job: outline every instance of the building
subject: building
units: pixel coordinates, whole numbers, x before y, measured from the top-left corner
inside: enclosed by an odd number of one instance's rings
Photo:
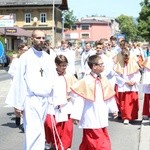
[[[8,15],[13,16],[14,20],[14,26],[30,32],[36,29],[44,30],[47,36],[47,40],[48,39],[52,42],[52,46],[55,46],[55,42],[56,43],[62,39],[62,11],[64,10],[68,10],[68,7],[67,0],[1,0],[0,3],[0,15]],[[18,36],[14,36],[10,39],[7,39],[9,45],[17,45],[13,43],[11,42],[13,41],[17,41],[17,39],[23,39],[23,37],[19,36],[19,32],[17,35]],[[13,48],[13,46],[8,46],[9,49]]]
[[[104,38],[108,39],[113,35],[114,35],[119,32],[119,25],[114,18],[102,17],[85,17],[87,18],[82,18],[81,20],[76,22],[75,27],[74,25],[70,31],[69,29],[65,31],[65,38],[72,41],[76,41],[85,42],[83,41],[93,42],[98,40],[102,38]]]

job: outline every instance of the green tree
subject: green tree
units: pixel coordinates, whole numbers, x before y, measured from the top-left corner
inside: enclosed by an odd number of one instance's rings
[[[138,22],[138,34],[142,36],[144,39],[150,42],[150,1],[148,0],[144,0],[144,1],[140,3],[141,7],[141,12],[139,13]]]
[[[118,21],[120,30],[121,33],[125,34],[126,40],[129,41],[135,41],[133,40],[137,39],[137,26],[135,22],[133,17],[125,16],[126,15],[121,15],[117,18],[115,19]]]
[[[64,11],[63,14],[64,24],[64,28],[72,29],[71,28],[74,24],[75,26],[75,24],[77,20],[76,18],[73,14],[73,10],[66,10],[68,11]]]

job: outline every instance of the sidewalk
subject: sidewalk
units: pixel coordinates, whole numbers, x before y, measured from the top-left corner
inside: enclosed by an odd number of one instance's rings
[[[150,117],[149,120],[143,120],[141,126],[140,137],[139,146],[139,150],[150,150]]]

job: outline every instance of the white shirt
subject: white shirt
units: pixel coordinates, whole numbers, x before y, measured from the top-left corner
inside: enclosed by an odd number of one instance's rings
[[[91,69],[89,67],[87,62],[89,57],[93,55],[94,53],[95,55],[95,51],[91,50],[87,51],[85,51],[82,53],[81,60],[81,72],[85,74],[89,74],[91,71]]]
[[[142,80],[143,88],[143,92],[146,93],[150,94],[150,70],[146,68],[144,68],[143,79],[142,77],[143,82]]]
[[[49,55],[44,51],[38,51],[33,48],[30,48],[29,50],[22,54],[20,58],[19,59],[17,70],[16,70],[10,91],[6,99],[6,103],[11,105],[14,107],[20,109],[18,110],[23,110],[24,108],[24,104],[27,96],[33,96],[33,97],[42,99],[43,98],[41,97],[46,98],[50,97],[53,85],[54,79],[55,66],[53,61],[51,60]],[[42,67],[43,72],[43,76],[41,76],[40,68],[41,69]]]
[[[123,75],[116,74],[116,83],[118,86],[118,92],[133,91],[139,91],[139,87],[138,89],[141,77],[141,75],[139,71],[138,71],[135,73],[130,75],[126,75],[126,67],[125,67],[124,71],[125,70]],[[124,83],[130,81],[135,82],[135,85],[131,86],[129,86],[126,84]]]
[[[74,51],[67,48],[65,49],[59,48],[61,49],[58,49],[56,53],[58,54],[56,55],[60,55],[60,54],[65,56],[66,57],[68,61],[68,65],[67,69],[73,74],[75,74],[75,53],[73,52]]]
[[[73,107],[71,115],[71,118],[78,120],[80,120],[79,123],[79,128],[96,129],[100,128],[104,128],[104,127],[108,126],[108,115],[109,109],[111,112],[118,111],[118,109],[114,97],[106,101],[103,100],[103,97],[101,85],[99,83],[98,84],[99,80],[96,85],[96,101],[94,102],[84,99],[76,94],[74,93],[72,93],[73,97]],[[87,80],[86,82],[88,82]]]

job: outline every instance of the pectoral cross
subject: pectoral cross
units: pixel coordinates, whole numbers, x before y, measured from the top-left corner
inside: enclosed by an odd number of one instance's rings
[[[43,77],[43,72],[44,72],[42,68],[40,69],[41,77]]]

